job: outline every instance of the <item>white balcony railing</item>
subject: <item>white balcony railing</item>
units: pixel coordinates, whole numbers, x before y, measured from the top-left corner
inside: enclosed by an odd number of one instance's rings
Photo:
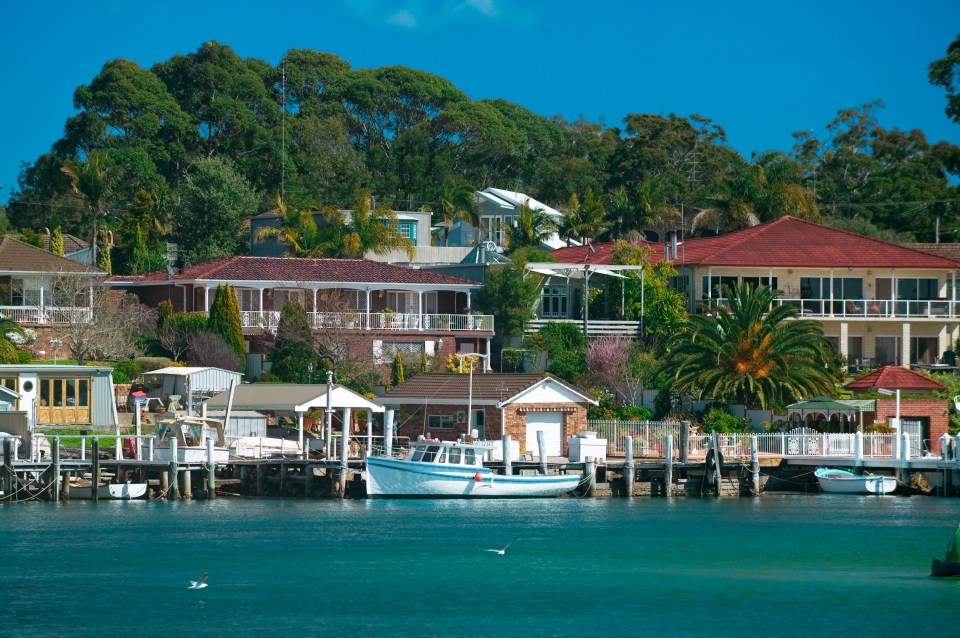
[[[92,308],[40,306],[0,306],[0,315],[21,324],[66,324],[91,321],[92,316]]]
[[[434,331],[485,331],[492,332],[494,328],[494,319],[492,315],[387,313],[380,312],[372,313],[359,312],[328,313],[307,313],[312,327],[317,329],[380,330],[415,331],[429,330]],[[241,311],[241,321],[244,328],[260,328],[275,332],[279,321],[280,311]]]
[[[639,334],[639,321],[622,320],[588,319],[586,335],[591,337],[612,336],[618,335],[635,336]],[[528,323],[526,333],[534,333],[547,324],[560,322],[565,323],[572,323],[583,329],[583,319],[549,318],[539,318]]]
[[[779,298],[773,302],[777,305],[790,305],[797,308],[800,315],[806,318],[844,318],[855,319],[932,318],[936,319],[960,317],[960,302],[940,299],[922,300],[862,300]],[[710,300],[709,304],[724,307],[728,306],[726,298],[715,298]]]

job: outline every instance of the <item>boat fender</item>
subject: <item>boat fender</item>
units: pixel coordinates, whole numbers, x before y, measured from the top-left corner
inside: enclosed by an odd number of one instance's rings
[[[482,477],[480,472],[476,472],[473,478],[475,482],[480,482],[482,481]]]
[[[440,440],[438,439],[423,439],[423,442],[427,442],[431,443],[440,442]]]

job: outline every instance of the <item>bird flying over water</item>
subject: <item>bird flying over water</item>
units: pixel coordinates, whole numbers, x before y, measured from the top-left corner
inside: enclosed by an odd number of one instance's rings
[[[190,589],[199,589],[207,587],[206,581],[209,575],[205,572],[195,581],[190,581]]]
[[[496,554],[500,555],[504,555],[506,550],[513,542],[519,538],[519,536],[516,536],[506,545],[501,549],[487,549],[483,551],[498,553]]]

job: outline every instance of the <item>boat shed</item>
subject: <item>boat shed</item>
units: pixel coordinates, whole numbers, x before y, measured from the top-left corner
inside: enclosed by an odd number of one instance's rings
[[[171,410],[185,409],[190,416],[197,410],[197,406],[206,398],[213,396],[230,388],[231,384],[239,385],[243,379],[241,373],[215,367],[182,367],[172,366],[143,373],[144,383],[148,397],[159,399],[164,406]]]
[[[88,426],[92,429],[114,429],[116,422],[112,374],[113,368],[108,366],[46,365],[0,365],[0,384],[16,394],[7,393],[3,400],[14,410],[26,413],[29,425],[69,425]]]
[[[255,383],[238,385],[234,389],[231,403],[231,391],[222,392],[206,400],[202,405],[205,411],[230,409],[231,413],[235,410],[277,413],[293,413],[297,419],[300,445],[303,445],[304,416],[311,411],[329,409],[341,412],[343,424],[349,422],[352,411],[384,412],[383,406],[344,386],[336,384],[278,384]]]

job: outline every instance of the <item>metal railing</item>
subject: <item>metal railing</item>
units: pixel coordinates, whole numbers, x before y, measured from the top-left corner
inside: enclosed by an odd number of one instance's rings
[[[895,300],[831,299],[777,298],[773,303],[778,306],[785,305],[794,306],[802,317],[828,317],[866,319],[916,318],[951,318],[960,317],[960,302],[941,299],[917,300]],[[729,302],[724,298],[713,298],[708,301],[710,306],[727,307]]]
[[[92,318],[92,309],[79,307],[33,306],[0,306],[0,315],[21,324],[67,324],[83,322],[89,322]]]
[[[634,336],[639,333],[639,322],[626,320],[588,319],[586,335],[592,337],[621,335]],[[583,319],[549,318],[538,318],[529,322],[526,329],[526,333],[537,333],[541,327],[551,323],[571,323],[583,328]]]
[[[327,312],[307,313],[312,327],[316,329],[375,330],[417,331],[427,330],[440,331],[481,331],[492,332],[494,328],[494,315],[454,314],[429,314],[376,312],[372,313],[358,312],[331,313]],[[241,311],[241,323],[244,328],[259,328],[271,331],[276,331],[280,316],[279,311]]]

